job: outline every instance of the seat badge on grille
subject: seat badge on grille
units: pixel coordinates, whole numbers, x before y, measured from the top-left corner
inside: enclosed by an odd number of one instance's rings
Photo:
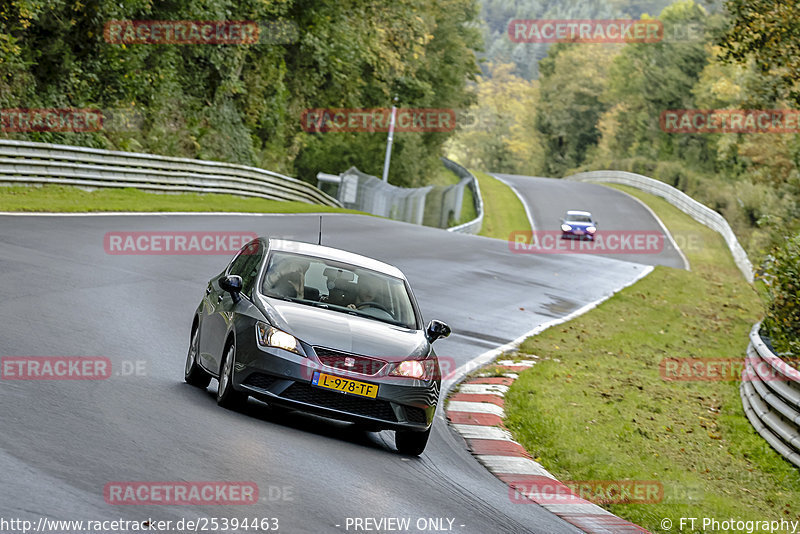
[[[351,357],[345,357],[344,362],[344,366],[350,368],[352,368],[355,364],[355,359]]]

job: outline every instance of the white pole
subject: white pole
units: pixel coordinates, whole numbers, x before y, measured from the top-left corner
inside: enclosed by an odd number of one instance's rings
[[[385,183],[388,183],[388,174],[391,155],[391,151],[392,147],[395,124],[396,114],[396,108],[393,104],[391,112],[391,117],[388,135],[387,147],[386,152],[384,165],[383,174],[382,178]]]

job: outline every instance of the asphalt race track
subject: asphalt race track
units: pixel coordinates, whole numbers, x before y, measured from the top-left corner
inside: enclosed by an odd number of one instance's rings
[[[567,210],[581,210],[590,211],[598,223],[598,232],[614,232],[620,236],[642,231],[655,232],[664,235],[663,229],[645,207],[635,199],[617,190],[602,185],[558,179],[501,174],[494,174],[498,178],[515,187],[532,212],[536,231],[560,232],[560,220]],[[594,254],[600,256],[649,265],[664,265],[677,268],[684,268],[684,260],[669,239],[663,239],[663,248],[655,253],[643,247],[634,253]]]
[[[217,407],[214,397],[216,381],[205,392],[182,383],[192,313],[201,299],[207,280],[223,269],[230,255],[109,255],[104,250],[103,237],[109,231],[241,231],[316,242],[318,216],[153,215],[143,216],[0,216],[0,221],[0,298],[0,356],[106,356],[112,361],[112,375],[104,380],[0,380],[0,517],[37,520],[41,517],[70,520],[170,520],[206,518],[278,518],[281,533],[376,532],[346,528],[348,518],[411,517],[411,525],[424,518],[452,518],[452,531],[477,534],[523,532],[560,533],[578,530],[535,504],[513,504],[505,487],[465,452],[462,440],[438,416],[427,451],[419,458],[408,458],[394,451],[392,434],[355,431],[351,425],[299,414],[280,414],[253,400],[240,414]],[[435,344],[438,353],[459,365],[552,319],[561,317],[622,287],[641,275],[645,266],[595,256],[512,254],[505,242],[361,216],[333,215],[324,217],[323,244],[366,254],[399,266],[409,277],[426,321],[435,318],[449,322],[455,334]],[[103,487],[112,481],[252,481],[259,487],[259,503],[241,506],[122,506],[105,503]],[[612,223],[613,216],[597,211],[602,223]],[[645,225],[649,213],[629,214]]]

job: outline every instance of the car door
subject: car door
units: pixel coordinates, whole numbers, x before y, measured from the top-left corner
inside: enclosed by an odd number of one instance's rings
[[[242,277],[243,283],[242,298],[249,300],[251,294],[253,283],[264,255],[263,246],[259,240],[254,240],[244,246],[222,274],[209,282],[203,304],[204,314],[200,336],[200,359],[202,366],[216,374],[219,370],[225,341],[231,324],[235,319],[235,309],[237,305],[230,294],[219,287],[219,280],[228,275],[237,275]]]

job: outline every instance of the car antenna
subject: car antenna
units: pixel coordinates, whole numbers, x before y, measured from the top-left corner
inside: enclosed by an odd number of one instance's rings
[[[318,245],[321,245],[322,225],[322,215],[320,215],[319,218],[319,228],[318,241]]]

